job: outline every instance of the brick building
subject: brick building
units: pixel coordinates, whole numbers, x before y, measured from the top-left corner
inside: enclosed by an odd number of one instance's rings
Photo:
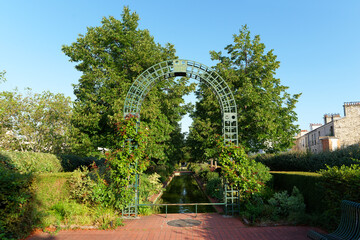
[[[296,143],[293,149],[299,151],[309,151],[315,153],[325,151],[332,151],[342,147],[345,147],[353,144],[360,143],[360,102],[347,102],[343,104],[344,110],[344,117],[341,117],[340,114],[324,114],[324,124],[310,124],[310,131],[302,130],[300,134],[296,138]]]

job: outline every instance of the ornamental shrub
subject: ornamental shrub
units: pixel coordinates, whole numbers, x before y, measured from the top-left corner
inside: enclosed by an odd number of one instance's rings
[[[92,198],[92,193],[93,189],[95,186],[95,182],[90,178],[88,169],[84,167],[80,168],[82,169],[78,169],[73,172],[72,175],[68,181],[70,194],[72,199],[76,200],[79,203],[90,203],[90,202]]]
[[[278,217],[281,219],[286,219],[289,221],[298,221],[305,213],[305,208],[304,199],[302,195],[299,190],[295,187],[294,187],[290,196],[288,195],[287,191],[279,192],[274,194],[274,195],[268,202],[270,206],[274,207],[274,216]]]
[[[270,173],[268,168],[262,164],[248,158],[243,148],[233,145],[228,146],[223,146],[218,160],[222,167],[222,173],[223,175],[230,185],[237,187],[240,191],[241,195],[244,199],[248,199],[255,193],[263,191],[265,189],[265,185],[272,177]]]
[[[321,175],[319,185],[323,193],[322,201],[325,209],[323,216],[324,224],[326,228],[331,230],[336,227],[341,215],[340,209],[341,201],[344,200],[348,200],[356,202],[360,202],[360,164],[354,164],[350,166],[344,166],[338,167],[331,167],[327,166],[327,169],[319,171]]]

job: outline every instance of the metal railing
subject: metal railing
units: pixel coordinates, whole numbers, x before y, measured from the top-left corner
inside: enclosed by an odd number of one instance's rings
[[[195,210],[196,216],[194,217],[197,217],[197,206],[201,206],[218,205],[226,205],[226,203],[171,203],[167,204],[140,204],[137,206],[165,206],[166,217],[167,219],[167,207],[170,206],[195,206]]]

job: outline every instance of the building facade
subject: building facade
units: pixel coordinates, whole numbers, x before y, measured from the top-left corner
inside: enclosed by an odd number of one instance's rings
[[[302,130],[300,134],[296,138],[296,143],[293,149],[299,151],[307,151],[315,153],[326,151],[332,151],[344,147],[355,144],[360,143],[360,102],[345,102],[343,108],[344,106],[344,117],[341,117],[340,114],[324,114],[324,124],[310,124],[310,131]]]

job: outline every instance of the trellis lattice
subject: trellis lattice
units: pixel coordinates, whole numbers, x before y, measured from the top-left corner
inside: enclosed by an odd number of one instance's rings
[[[140,120],[141,105],[147,94],[156,83],[162,80],[174,77],[186,77],[198,80],[207,84],[215,94],[220,105],[222,117],[224,142],[227,146],[231,142],[238,145],[238,134],[237,111],[236,103],[232,92],[227,84],[219,74],[207,66],[197,62],[189,60],[168,60],[154,65],[146,70],[137,78],[128,91],[124,106],[124,117],[129,114],[136,115]]]

